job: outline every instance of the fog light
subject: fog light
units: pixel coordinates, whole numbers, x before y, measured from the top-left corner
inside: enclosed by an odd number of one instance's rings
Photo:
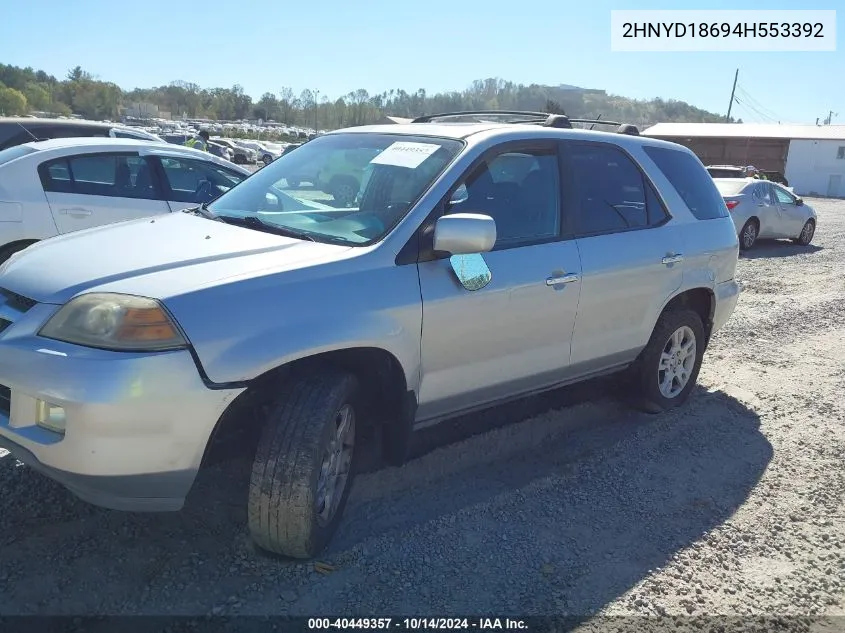
[[[64,408],[42,400],[36,400],[36,424],[44,428],[57,433],[65,434],[65,412]]]

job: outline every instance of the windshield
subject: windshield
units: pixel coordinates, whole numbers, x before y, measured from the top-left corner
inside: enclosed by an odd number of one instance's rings
[[[739,194],[748,184],[745,180],[731,179],[726,180],[714,179],[717,188],[723,196],[729,196]]]
[[[38,151],[38,150],[23,145],[19,145],[0,151],[0,165],[4,164],[21,157]]]
[[[240,218],[254,216],[271,225],[305,234],[318,241],[366,245],[380,240],[392,229],[462,148],[464,144],[459,140],[404,135],[359,133],[328,134],[308,142],[273,162],[209,205],[209,210],[218,215]]]

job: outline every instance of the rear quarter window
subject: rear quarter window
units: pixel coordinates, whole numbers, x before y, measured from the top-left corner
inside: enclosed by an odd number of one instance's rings
[[[695,157],[686,152],[668,148],[648,146],[642,148],[663,174],[697,219],[706,220],[728,217],[728,212],[721,195],[708,172]]]

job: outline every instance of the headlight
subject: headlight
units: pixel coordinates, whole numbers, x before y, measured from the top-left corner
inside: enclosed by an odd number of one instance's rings
[[[183,348],[188,344],[174,322],[155,299],[110,293],[90,293],[73,299],[62,307],[40,330],[39,336],[80,345],[117,351],[162,351]]]

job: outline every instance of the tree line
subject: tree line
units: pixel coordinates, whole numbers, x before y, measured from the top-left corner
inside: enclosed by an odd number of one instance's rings
[[[600,118],[633,123],[643,127],[659,122],[723,122],[724,117],[677,100],[660,98],[637,100],[593,90],[582,90],[567,86],[526,85],[495,78],[476,80],[466,90],[429,94],[424,88],[414,92],[398,89],[372,94],[363,88],[333,99],[318,92],[306,89],[297,94],[291,87],[282,87],[276,92],[265,92],[256,101],[238,85],[228,88],[203,88],[193,83],[178,81],[160,87],[123,90],[114,83],[100,80],[78,66],[71,69],[63,80],[39,70],[0,64],[0,113],[9,116],[46,112],[67,116],[72,114],[91,119],[119,120],[123,107],[137,103],[152,104],[175,118],[205,118],[224,121],[243,120],[272,120],[289,125],[330,129],[374,123],[386,115],[408,117],[447,111],[500,109],[563,113],[576,118]]]

